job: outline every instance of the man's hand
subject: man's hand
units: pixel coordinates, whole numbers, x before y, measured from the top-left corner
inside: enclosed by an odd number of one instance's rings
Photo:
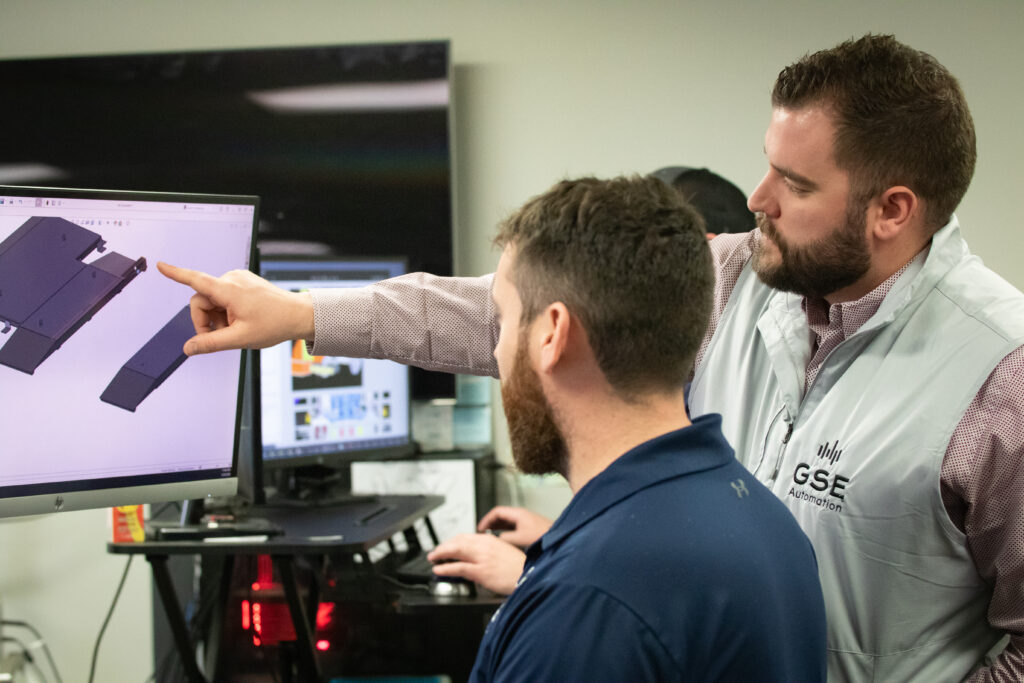
[[[507,595],[513,591],[522,572],[525,561],[525,554],[516,547],[489,534],[460,534],[443,542],[428,554],[428,559],[436,563],[433,570],[436,575],[462,577],[500,594]]]
[[[314,331],[312,299],[308,293],[289,292],[248,271],[233,270],[218,278],[202,272],[178,267],[161,262],[156,267],[166,277],[192,288],[196,293],[190,300],[191,315],[197,334],[185,343],[184,351],[188,356],[230,349],[254,349],[270,347],[284,341],[312,338]]]
[[[525,548],[538,540],[552,526],[552,521],[540,515],[522,508],[503,506],[497,506],[488,512],[481,520],[478,525],[478,531],[485,531],[490,530],[499,532],[498,537],[502,540],[520,547]]]

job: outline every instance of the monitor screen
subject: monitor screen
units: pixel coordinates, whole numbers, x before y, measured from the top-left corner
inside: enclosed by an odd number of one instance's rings
[[[188,306],[193,291],[160,275],[154,264],[163,261],[216,273],[251,267],[258,202],[256,197],[8,187],[0,186],[0,485],[0,516],[5,516],[235,494],[242,356],[238,351],[186,358],[181,346],[194,332]]]
[[[260,241],[308,248],[323,245],[333,252],[360,257],[403,256],[411,270],[452,275],[451,90],[449,43],[442,40],[357,45],[331,45],[113,55],[70,56],[0,60],[0,82],[8,105],[0,109],[0,129],[9,133],[0,147],[0,184],[39,185],[256,195],[261,198]],[[413,374],[417,398],[454,397],[453,376],[416,370]]]
[[[412,453],[409,367],[391,361],[321,356],[312,356],[303,341],[299,340],[259,351],[259,431],[264,469],[346,463],[356,459],[400,456]],[[263,258],[260,262],[260,274],[280,287],[293,291],[302,291],[318,288],[356,287],[405,273],[406,266],[403,260],[353,259],[324,258]]]

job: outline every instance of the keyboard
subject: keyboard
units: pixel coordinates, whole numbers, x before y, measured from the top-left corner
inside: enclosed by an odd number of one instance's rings
[[[395,572],[395,577],[400,580],[409,583],[428,583],[434,575],[432,569],[433,563],[428,560],[426,554],[424,553],[414,557],[398,566]]]

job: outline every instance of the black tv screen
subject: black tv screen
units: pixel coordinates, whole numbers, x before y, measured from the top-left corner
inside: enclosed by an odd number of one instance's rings
[[[449,45],[445,40],[420,42],[0,60],[5,106],[1,109],[0,184],[258,195],[261,199],[259,242],[262,252],[321,249],[342,257],[403,255],[412,271],[452,274],[452,243]],[[453,379],[417,371],[412,382],[415,398],[455,395]]]

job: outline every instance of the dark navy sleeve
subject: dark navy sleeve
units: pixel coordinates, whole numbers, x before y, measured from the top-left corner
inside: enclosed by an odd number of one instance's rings
[[[497,682],[594,680],[649,681],[680,680],[682,671],[649,627],[622,603],[603,592],[590,586],[548,585],[505,606],[491,625],[483,641],[472,680]]]

